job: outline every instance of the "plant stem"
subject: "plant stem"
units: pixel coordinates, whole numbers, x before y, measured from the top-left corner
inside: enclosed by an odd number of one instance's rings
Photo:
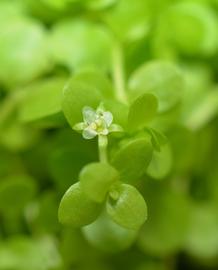
[[[108,162],[107,155],[107,149],[108,141],[107,136],[103,135],[99,135],[98,138],[98,144],[99,154],[99,158],[100,162],[108,163],[106,162]]]
[[[125,82],[124,65],[123,52],[121,44],[117,41],[115,41],[114,44],[112,55],[113,73],[113,77],[115,88],[115,94],[118,100],[124,103],[128,103],[128,102],[125,90]]]

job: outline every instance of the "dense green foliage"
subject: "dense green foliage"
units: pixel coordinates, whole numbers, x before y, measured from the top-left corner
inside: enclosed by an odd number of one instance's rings
[[[15,0],[0,0],[0,270],[170,270],[218,267],[218,148],[217,144],[218,122],[218,0]]]

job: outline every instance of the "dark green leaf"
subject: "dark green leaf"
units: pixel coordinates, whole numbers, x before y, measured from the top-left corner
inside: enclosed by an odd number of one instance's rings
[[[129,110],[128,121],[128,125],[131,130],[134,130],[142,128],[150,121],[152,120],[155,115],[156,115],[158,106],[158,102],[155,96],[151,94],[147,93],[145,93],[137,98],[131,105]]]
[[[126,143],[116,152],[112,158],[112,163],[115,168],[120,172],[121,176],[121,180],[125,181],[126,182],[131,182],[136,180],[142,176],[150,162],[152,157],[152,150],[153,152],[152,146],[149,140],[144,138],[139,138]]]

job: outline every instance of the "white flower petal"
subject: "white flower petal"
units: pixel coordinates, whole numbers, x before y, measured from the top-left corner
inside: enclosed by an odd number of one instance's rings
[[[87,126],[84,122],[80,122],[80,123],[75,124],[73,128],[74,130],[79,131],[84,130]]]
[[[94,109],[90,108],[92,107],[85,106],[83,109],[82,114],[83,112],[83,119],[85,123],[90,124],[96,120],[97,116],[97,115]]]
[[[108,128],[110,126],[113,121],[113,116],[111,112],[107,111],[103,113],[103,118]]]
[[[85,128],[87,129],[84,129],[82,135],[84,139],[90,139],[94,138],[97,134],[97,132],[89,128]]]

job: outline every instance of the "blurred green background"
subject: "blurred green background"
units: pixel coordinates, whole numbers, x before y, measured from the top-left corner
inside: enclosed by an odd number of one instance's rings
[[[0,0],[0,270],[126,270],[218,269],[218,87],[218,0],[36,0]],[[113,70],[111,57],[115,39],[122,44],[127,91],[131,99],[131,88],[140,80],[147,86],[159,85],[156,90],[162,109],[152,125],[162,131],[168,139],[169,143],[161,152],[154,155],[152,164],[137,185],[147,202],[149,214],[148,220],[141,229],[133,245],[127,249],[123,250],[125,243],[114,240],[110,252],[106,252],[110,229],[101,224],[97,231],[106,231],[105,240],[100,244],[85,237],[83,231],[61,226],[57,219],[58,206],[61,198],[68,187],[77,181],[79,171],[86,164],[98,159],[96,141],[84,141],[81,136],[71,130],[61,110],[61,92],[69,77],[84,69],[91,68],[110,77]],[[182,73],[184,84],[179,82],[166,62],[179,67]],[[110,87],[96,75],[96,81],[110,91]]]

